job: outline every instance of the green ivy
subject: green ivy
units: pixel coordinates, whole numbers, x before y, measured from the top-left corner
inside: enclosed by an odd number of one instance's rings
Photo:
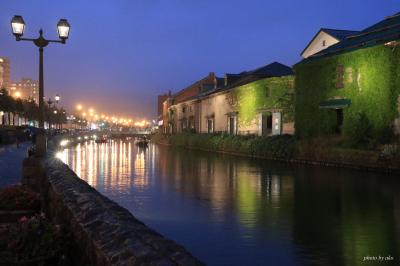
[[[278,108],[283,110],[283,118],[284,122],[293,121],[294,114],[293,103],[294,98],[291,92],[293,84],[294,78],[293,76],[288,76],[282,77],[265,78],[233,89],[232,93],[235,100],[235,108],[238,112],[238,121],[239,125],[250,125],[255,118],[256,118],[260,108]]]
[[[394,120],[398,116],[397,107],[397,98],[399,94],[399,87],[400,81],[399,74],[399,50],[380,45],[339,55],[316,59],[306,60],[294,66],[296,76],[295,81],[295,124],[297,137],[310,137],[334,132],[336,125],[336,110],[319,109],[319,103],[325,100],[337,97],[351,99],[351,106],[344,109],[343,131],[346,137],[351,135],[354,123],[359,119],[359,114],[363,113],[371,124],[372,137],[379,141],[386,135]],[[343,88],[337,89],[337,66],[343,66]]]

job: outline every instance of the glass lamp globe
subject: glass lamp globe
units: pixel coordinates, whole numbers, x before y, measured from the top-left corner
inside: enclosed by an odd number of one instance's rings
[[[57,28],[59,36],[60,39],[64,40],[68,39],[70,30],[70,25],[66,19],[60,19],[60,20],[57,24]]]
[[[11,21],[11,25],[13,34],[17,37],[21,37],[23,35],[25,27],[25,23],[22,17],[22,16],[15,15],[12,19]]]

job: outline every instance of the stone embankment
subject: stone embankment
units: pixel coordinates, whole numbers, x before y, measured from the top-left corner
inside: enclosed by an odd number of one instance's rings
[[[101,194],[82,180],[66,165],[59,160],[50,155],[42,159],[30,157],[24,161],[23,172],[23,182],[40,191],[42,199],[43,210],[55,223],[64,225],[72,234],[82,258],[79,264],[84,265],[193,265],[201,265],[203,264],[181,246],[157,233],[135,218],[130,212]]]

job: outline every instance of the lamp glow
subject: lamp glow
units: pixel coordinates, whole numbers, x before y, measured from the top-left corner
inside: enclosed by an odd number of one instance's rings
[[[64,147],[65,146],[69,143],[69,140],[65,139],[63,140],[61,140],[60,145],[60,146]]]
[[[66,19],[60,19],[60,20],[57,25],[57,28],[59,36],[60,39],[64,40],[68,39],[70,30],[70,25]]]
[[[22,16],[15,15],[12,19],[11,22],[12,29],[13,35],[17,36],[15,37],[20,37],[23,35],[25,28],[25,23],[22,17]]]

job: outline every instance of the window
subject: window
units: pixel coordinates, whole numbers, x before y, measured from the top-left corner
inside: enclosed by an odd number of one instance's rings
[[[189,112],[190,112],[194,111],[192,110],[192,106],[189,107]]]
[[[193,130],[194,128],[195,130],[195,123],[194,118],[192,115],[189,119],[189,128]]]
[[[214,120],[212,118],[208,118],[210,119],[207,119],[207,132],[209,133],[213,133],[214,131]]]
[[[272,92],[271,94],[271,88],[267,87],[266,88],[266,97],[271,97]]]
[[[188,123],[187,119],[183,119],[180,121],[181,131],[182,132],[187,129]]]
[[[186,111],[186,107],[182,107],[182,113],[185,113]]]
[[[345,69],[343,65],[338,65],[336,69],[336,88],[339,89],[344,88],[344,81]]]
[[[353,69],[351,67],[347,67],[349,68],[346,68],[346,80],[349,84],[353,83]]]
[[[326,45],[326,40],[323,40],[322,42],[322,46],[325,47]]]

